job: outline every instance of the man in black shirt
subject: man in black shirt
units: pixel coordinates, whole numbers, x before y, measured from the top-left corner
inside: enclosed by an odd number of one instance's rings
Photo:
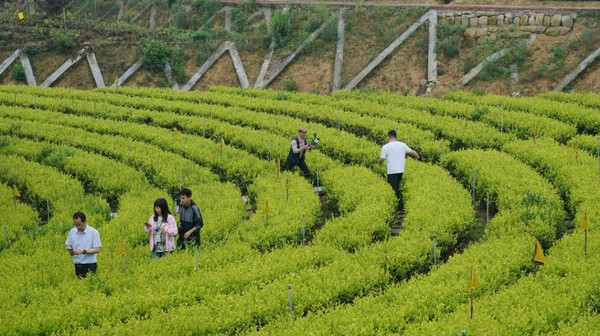
[[[297,166],[299,167],[305,177],[310,177],[310,172],[306,164],[305,160],[306,156],[306,152],[312,150],[314,147],[313,143],[309,145],[307,138],[306,139],[307,129],[303,126],[301,126],[298,131],[298,136],[292,140],[291,147],[288,155],[285,170],[293,171],[294,167]]]
[[[179,249],[184,249],[187,244],[199,246],[200,244],[200,231],[203,226],[203,220],[200,211],[198,207],[191,198],[193,192],[189,189],[185,188],[180,190],[180,203],[181,205],[179,210],[180,220],[178,227],[179,234],[177,244]]]

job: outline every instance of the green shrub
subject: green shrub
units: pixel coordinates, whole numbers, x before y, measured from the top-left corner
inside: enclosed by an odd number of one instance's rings
[[[246,24],[246,17],[243,11],[235,7],[231,9],[232,19],[232,30],[238,32],[243,32]]]
[[[298,86],[296,81],[292,78],[290,77],[284,81],[284,90],[289,91],[296,91],[298,90]]]
[[[63,53],[68,53],[72,51],[76,46],[76,42],[73,36],[66,33],[56,31],[51,34],[51,38],[53,42],[59,51]]]
[[[26,80],[26,77],[25,70],[22,64],[21,63],[17,63],[13,68],[12,73],[12,78],[17,81],[21,81],[22,82]]]
[[[448,58],[452,58],[457,56],[460,54],[461,50],[462,37],[466,29],[466,27],[462,25],[457,25],[448,23],[444,23],[437,26],[437,38],[436,53],[443,55]]]
[[[31,56],[39,54],[40,50],[41,52],[39,45],[31,43],[28,43],[23,47],[23,51],[26,55]]]
[[[143,47],[143,65],[149,70],[156,73],[163,71],[165,62],[169,59],[170,53],[168,46],[164,43],[160,41],[155,40],[151,40]]]
[[[471,119],[475,121],[480,120],[481,120],[481,118],[490,112],[489,108],[486,106],[476,106],[473,111],[471,115]]]
[[[188,81],[185,72],[185,62],[189,59],[189,55],[182,49],[176,49],[171,55],[170,60],[170,64],[172,72],[173,77],[176,82],[182,83]]]
[[[203,29],[204,30],[195,31],[191,33],[191,36],[192,40],[199,42],[204,42],[209,40],[212,38],[212,34],[208,31]]]
[[[288,41],[292,26],[291,21],[291,14],[282,10],[277,10],[273,15],[271,21],[271,26],[273,35],[278,46],[279,45],[284,45]]]
[[[337,26],[337,21],[333,21],[324,28],[320,35],[321,39],[327,42],[337,42],[338,37]]]
[[[515,63],[519,72],[522,71],[532,53],[530,49],[525,45],[519,45],[519,46],[508,48],[506,55],[504,57],[491,62],[486,62],[480,74],[480,78],[487,80],[497,79],[498,77],[509,78],[510,76],[510,66]]]

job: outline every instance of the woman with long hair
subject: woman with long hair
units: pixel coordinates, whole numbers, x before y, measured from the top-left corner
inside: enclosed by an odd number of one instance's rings
[[[177,225],[175,219],[171,214],[169,210],[167,201],[163,198],[159,198],[154,203],[154,214],[145,225],[145,232],[149,234],[150,240],[150,248],[152,258],[161,258],[168,252],[172,252],[175,248],[175,243],[174,238],[178,231]]]

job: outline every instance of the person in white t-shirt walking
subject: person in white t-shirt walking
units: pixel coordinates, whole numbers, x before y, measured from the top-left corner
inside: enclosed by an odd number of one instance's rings
[[[403,142],[397,141],[397,134],[395,130],[390,130],[388,133],[388,143],[383,146],[379,160],[379,164],[383,165],[383,161],[387,161],[387,179],[395,193],[399,201],[399,207],[401,210],[403,206],[402,197],[399,187],[405,169],[406,157],[407,154],[415,159],[419,160],[419,154],[410,148]]]

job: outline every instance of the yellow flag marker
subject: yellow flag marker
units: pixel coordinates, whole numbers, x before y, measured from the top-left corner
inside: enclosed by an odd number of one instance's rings
[[[478,287],[479,285],[479,283],[477,275],[474,269],[473,267],[471,270],[469,289],[474,289]]]
[[[587,217],[587,213],[584,213],[581,226],[581,229],[588,229],[589,225],[588,219]]]
[[[177,135],[181,134],[180,133],[180,131],[175,127],[173,127],[172,131]]]
[[[265,215],[269,215],[270,211],[268,200],[267,200],[265,204],[265,206],[263,210],[263,214]]]
[[[391,94],[391,91],[389,87],[388,86],[387,93],[388,98]]]
[[[18,15],[19,20],[24,20],[24,14],[21,12],[19,12]]]
[[[17,187],[15,186],[17,185],[13,185],[13,193],[14,197],[18,197],[17,198],[21,197],[21,195]]]
[[[124,240],[121,240],[119,246],[117,250],[116,256],[122,256],[126,255],[125,244],[124,245]]]
[[[534,261],[540,263],[545,264],[546,260],[546,258],[543,252],[543,250],[540,243],[536,240],[535,248]]]
[[[281,163],[279,159],[277,159],[276,162],[276,166],[278,173],[281,169]]]
[[[117,77],[114,82],[114,83],[117,87],[119,84],[119,77]]]
[[[221,148],[222,151],[225,147],[225,142],[223,137],[222,136],[220,144]]]

